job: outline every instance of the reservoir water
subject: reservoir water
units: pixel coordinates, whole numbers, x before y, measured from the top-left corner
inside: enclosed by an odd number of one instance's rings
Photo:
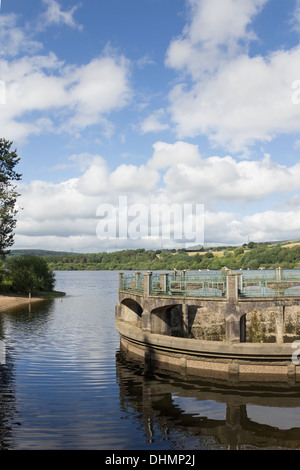
[[[6,351],[6,364],[0,367],[0,450],[7,450],[199,450],[230,449],[300,449],[300,393],[296,390],[257,389],[250,387],[242,389],[192,380],[168,372],[146,370],[142,365],[126,358],[120,350],[119,337],[114,326],[114,310],[118,297],[118,273],[98,271],[56,272],[56,290],[66,292],[65,297],[34,304],[0,314],[0,339],[4,340]]]

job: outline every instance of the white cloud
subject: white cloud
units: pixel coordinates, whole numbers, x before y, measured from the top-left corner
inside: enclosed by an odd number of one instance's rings
[[[167,142],[157,141],[153,146],[154,151],[152,156],[147,163],[147,167],[157,169],[162,169],[183,163],[189,166],[198,165],[200,160],[200,156],[198,146],[181,141],[176,142],[173,144],[165,143]]]
[[[25,52],[28,54],[35,53],[43,48],[41,43],[30,38],[17,24],[17,15],[13,14],[5,14],[1,13],[0,18],[0,56],[16,56],[21,52]]]
[[[268,142],[279,135],[300,132],[300,107],[293,102],[293,83],[300,78],[300,46],[285,50],[274,51],[265,56],[249,56],[247,43],[255,37],[250,28],[253,19],[266,4],[266,0],[249,0],[242,2],[235,0],[190,0],[191,10],[193,14],[182,35],[171,43],[166,58],[167,65],[180,71],[187,72],[190,78],[186,75],[172,89],[169,95],[170,104],[169,111],[174,124],[177,137],[181,139],[201,135],[207,136],[212,145],[222,147],[232,152],[247,152],[250,147],[259,142]]]
[[[169,129],[169,124],[165,122],[163,122],[166,118],[166,113],[164,109],[160,109],[158,110],[157,110],[146,118],[141,124],[141,130],[143,134],[150,132],[158,132]]]
[[[190,7],[190,21],[186,26],[181,36],[172,41],[167,52],[166,64],[171,67],[180,70],[186,70],[195,78],[199,78],[203,72],[211,72],[218,68],[223,64],[227,62],[229,57],[234,57],[244,49],[249,41],[255,39],[255,34],[248,28],[253,18],[261,10],[268,0],[217,0],[187,0]]]
[[[57,184],[40,181],[20,185],[21,196],[18,203],[25,209],[19,212],[16,233],[18,243],[30,244],[32,238],[45,247],[51,242],[53,247],[75,245],[79,248],[80,243],[83,250],[98,244],[96,229],[98,223],[97,212],[99,205],[107,203],[117,208],[121,194],[128,196],[128,205],[139,203],[149,207],[153,204],[165,203],[171,205],[175,203],[205,204],[205,240],[210,243],[245,243],[249,237],[257,241],[295,238],[299,236],[300,223],[299,200],[297,196],[292,197],[291,202],[276,210],[257,211],[257,201],[261,202],[273,195],[286,195],[300,190],[300,162],[290,167],[272,162],[270,155],[266,155],[262,161],[236,161],[230,156],[224,157],[214,156],[206,158],[201,157],[198,147],[182,141],[172,144],[158,142],[154,145],[152,157],[142,166],[121,164],[113,170],[109,170],[104,158],[99,155],[82,154],[70,156],[72,162],[82,163],[80,176]],[[232,202],[242,210],[246,203],[248,215],[233,212],[231,206]],[[122,246],[132,246],[132,240],[126,240]],[[109,248],[108,240],[101,247]],[[215,211],[211,209],[211,202],[215,203]],[[222,212],[217,204],[222,202]],[[111,247],[121,242],[113,241]]]
[[[192,167],[182,164],[168,170],[164,178],[168,191],[177,194],[177,198],[181,194],[190,199],[193,197],[198,199],[201,198],[201,202],[216,201],[240,203],[259,201],[268,196],[289,191],[299,190],[300,164],[297,164],[289,168],[272,163],[267,160],[259,161],[251,161],[237,162],[230,157],[211,157],[206,160],[196,167]]]
[[[60,4],[55,0],[43,0],[43,2],[47,8],[46,12],[42,15],[39,21],[39,29],[52,24],[57,25],[66,25],[72,28],[82,29],[82,25],[77,23],[74,18],[74,14],[79,7],[79,5],[74,6],[68,10],[64,11],[61,8]]]
[[[179,136],[192,136],[200,134],[208,135],[212,143],[220,145],[233,151],[246,151],[248,146],[260,141],[269,141],[277,135],[299,131],[300,127],[300,107],[292,101],[293,90],[292,85],[296,77],[300,76],[300,46],[288,52],[282,51],[273,54],[265,60],[261,57],[250,58],[246,56],[241,56],[235,60],[230,62],[214,77],[207,81],[195,84],[191,89],[187,89],[182,85],[175,86],[170,94],[171,110]]]
[[[45,130],[45,117],[47,121],[47,130],[58,131],[76,132],[95,124],[100,124],[105,132],[111,128],[106,116],[112,111],[119,110],[129,102],[131,95],[131,91],[129,83],[129,62],[123,57],[115,57],[101,56],[81,66],[68,66],[61,61],[51,52],[48,56],[25,57],[9,62],[3,60],[0,64],[2,72],[2,78],[6,86],[6,104],[0,108],[0,125],[3,135],[10,139],[16,140],[25,139],[31,134],[39,134]],[[40,112],[38,118],[34,117],[36,112]]]

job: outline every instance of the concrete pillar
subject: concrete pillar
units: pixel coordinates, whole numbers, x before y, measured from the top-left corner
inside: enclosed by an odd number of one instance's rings
[[[143,274],[143,292],[144,296],[149,296],[151,293],[151,280],[152,272],[148,271],[147,273]]]
[[[188,305],[186,304],[182,304],[182,310],[183,328],[183,336],[187,338],[189,334],[189,326],[188,309]]]
[[[240,342],[241,338],[241,327],[240,316],[235,314],[236,313],[232,313],[232,314],[226,317],[225,330],[226,328],[226,340],[232,342]]]
[[[124,273],[123,272],[119,272],[119,290],[122,289],[123,285],[123,277]]]
[[[142,330],[145,331],[151,332],[151,328],[150,311],[145,309],[144,308],[142,315],[142,323],[141,321],[142,326]]]
[[[140,272],[135,272],[135,286],[136,290],[139,290],[141,286],[140,282],[140,278],[141,274]]]
[[[161,289],[163,293],[167,293],[168,289],[168,273],[164,273],[160,275]]]
[[[285,314],[285,306],[281,306],[283,307],[278,307],[278,312],[276,312],[275,327],[276,325],[276,342],[281,344],[282,342],[283,344],[283,339],[285,326],[285,322],[284,318]]]
[[[181,284],[181,290],[186,290],[186,270],[183,270],[181,274],[181,281],[184,281]]]
[[[122,316],[122,305],[119,301],[115,306],[115,317],[117,318],[121,318]]]
[[[241,328],[240,315],[237,308],[239,284],[240,278],[239,274],[228,273],[226,277],[227,281],[227,307],[225,316],[226,324],[225,326],[226,330],[226,340],[233,342],[240,342],[241,338]]]
[[[234,274],[230,273],[226,275],[227,281],[227,299],[230,300],[237,300],[238,298],[239,278],[239,274]]]
[[[282,278],[282,269],[283,268],[279,267],[277,268],[276,269],[276,280],[281,280]]]

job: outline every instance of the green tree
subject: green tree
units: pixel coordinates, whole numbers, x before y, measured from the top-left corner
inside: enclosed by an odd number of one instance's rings
[[[54,273],[49,270],[47,262],[44,258],[37,256],[25,256],[21,257],[17,256],[8,260],[8,276],[14,290],[18,292],[25,293],[48,292],[52,291],[54,287],[55,281]]]
[[[15,172],[15,167],[20,159],[17,154],[16,150],[11,150],[12,143],[2,138],[0,140],[0,257],[4,258],[9,251],[6,249],[13,245],[14,241],[14,235],[13,231],[15,227],[16,223],[15,217],[17,213],[16,206],[16,200],[19,195],[16,190],[16,187],[13,182],[21,179],[21,175]]]

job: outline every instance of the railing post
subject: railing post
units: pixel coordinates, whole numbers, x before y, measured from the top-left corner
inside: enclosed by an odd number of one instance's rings
[[[181,274],[181,289],[185,291],[186,289],[186,270],[183,270]]]
[[[227,299],[230,300],[235,300],[235,302],[238,298],[238,279],[239,275],[235,274],[228,273],[227,276],[227,283],[226,281],[227,289]]]
[[[138,290],[140,289],[140,277],[141,273],[139,272],[135,272],[135,289]]]
[[[152,272],[150,271],[146,272],[148,273],[143,274],[143,288],[144,296],[149,296],[151,293],[151,282]]]
[[[119,272],[119,290],[122,290],[123,286],[123,277],[124,273],[123,272]]]
[[[281,280],[282,278],[282,269],[281,267],[277,267],[276,270],[276,280]]]
[[[241,338],[241,331],[240,316],[237,309],[238,296],[239,278],[239,274],[233,274],[229,273],[231,274],[227,274],[227,306],[225,318],[226,324],[226,340],[233,342],[240,342]]]
[[[166,294],[168,289],[168,273],[164,273],[160,274],[161,291]]]

